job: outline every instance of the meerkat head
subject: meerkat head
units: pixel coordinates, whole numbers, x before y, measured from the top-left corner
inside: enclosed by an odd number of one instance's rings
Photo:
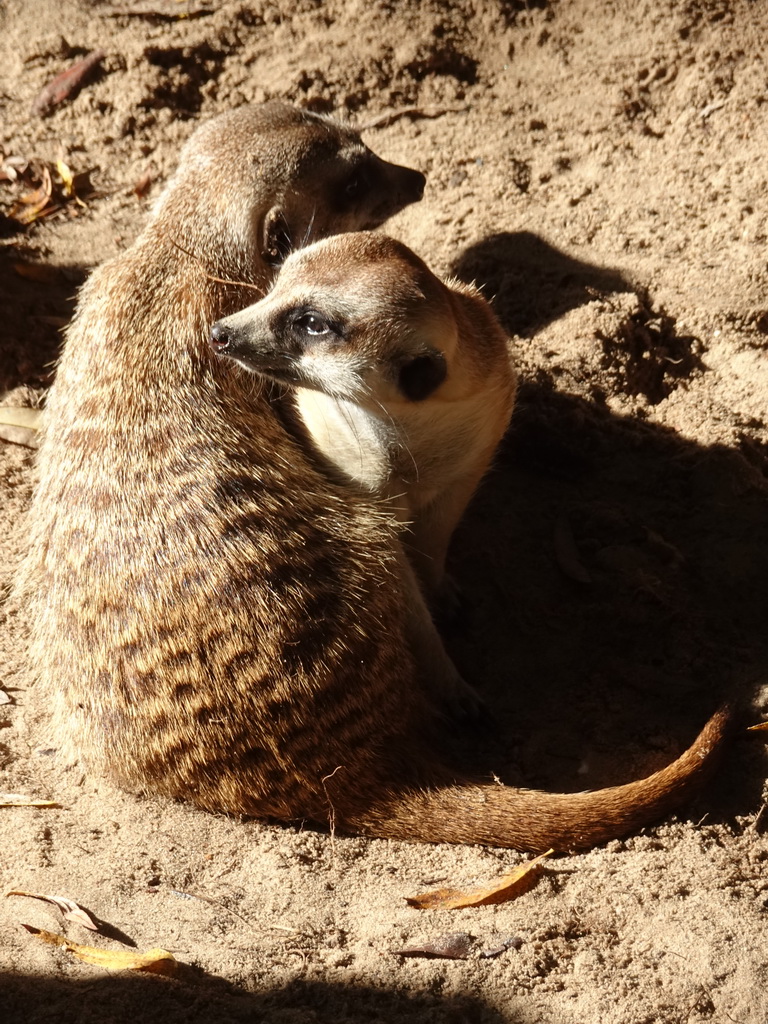
[[[262,257],[272,267],[280,267],[291,252],[330,235],[375,228],[408,205],[422,198],[426,179],[421,172],[382,160],[365,145],[354,130],[328,117],[288,108],[287,143],[295,148],[290,156],[289,173],[284,175],[284,186],[275,197],[275,202],[266,213],[262,227]]]
[[[211,330],[212,349],[253,371],[283,383],[321,391],[333,397],[373,406],[423,402],[448,385],[458,334],[447,289],[409,248],[383,235],[361,232],[328,238],[288,256],[269,295],[257,303],[216,323]]]
[[[207,223],[211,242],[195,237],[190,247],[198,253],[204,244],[220,253],[229,239],[231,250],[249,251],[268,268],[279,268],[291,251],[333,234],[376,227],[406,206],[422,199],[426,179],[421,172],[382,160],[365,145],[356,131],[339,121],[276,101],[242,108],[217,117],[199,127],[183,149],[175,182],[183,188],[170,187],[160,204],[187,203],[189,216],[175,218],[181,224]],[[202,188],[205,181],[211,181],[216,188]],[[177,238],[178,244],[185,246],[185,238]]]

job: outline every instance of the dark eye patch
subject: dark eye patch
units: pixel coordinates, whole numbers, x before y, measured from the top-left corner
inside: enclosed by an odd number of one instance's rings
[[[381,186],[374,168],[366,157],[362,156],[356,160],[352,167],[348,167],[345,175],[336,179],[330,189],[328,196],[329,203],[341,212],[349,212],[371,200],[372,194],[376,194]]]
[[[404,397],[411,401],[422,401],[435,392],[445,379],[447,374],[445,360],[442,354],[437,351],[428,355],[420,356],[401,366],[398,372],[397,383]]]

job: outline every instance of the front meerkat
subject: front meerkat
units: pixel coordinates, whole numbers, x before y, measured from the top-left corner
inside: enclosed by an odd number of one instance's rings
[[[279,106],[238,110],[196,131],[147,228],[131,247],[95,271],[82,291],[51,392],[29,525],[30,549],[21,590],[28,595],[31,650],[42,684],[51,695],[58,727],[89,764],[125,787],[190,799],[203,808],[281,820],[333,821],[340,830],[401,839],[481,843],[530,849],[587,847],[628,832],[674,808],[710,774],[727,718],[717,713],[682,757],[647,779],[592,793],[550,794],[470,781],[442,758],[441,722],[430,694],[450,687],[452,667],[440,645],[414,640],[408,614],[411,584],[393,517],[358,490],[328,479],[284,424],[266,395],[254,394],[253,377],[209,349],[209,326],[252,299],[252,289],[222,282],[240,279],[258,289],[270,278],[268,213],[278,207],[291,235],[365,226],[407,200],[377,197],[337,220],[317,199],[317,166],[349,170],[346,147],[369,159],[346,129]],[[272,247],[281,259],[279,231]]]
[[[383,235],[361,232],[324,240],[290,255],[266,298],[214,325],[210,336],[214,350],[290,388],[298,415],[316,447],[344,481],[387,501],[407,528],[406,547],[429,598],[439,603],[445,579],[445,558],[452,533],[484,473],[508,425],[513,406],[516,383],[505,334],[486,301],[475,288],[454,281],[442,282],[407,246]]]

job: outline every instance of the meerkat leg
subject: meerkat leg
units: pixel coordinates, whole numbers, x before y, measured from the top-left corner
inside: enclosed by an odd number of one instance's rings
[[[478,718],[483,710],[483,702],[473,687],[465,681],[450,658],[438,632],[411,564],[403,552],[401,559],[401,567],[407,618],[406,635],[417,665],[418,674],[436,703],[447,709],[449,716],[455,718]]]
[[[438,613],[449,617],[457,611],[459,597],[458,586],[451,576],[445,572],[445,564],[451,537],[487,468],[484,463],[481,469],[463,477],[430,504],[418,512],[404,539],[404,543],[430,606]]]

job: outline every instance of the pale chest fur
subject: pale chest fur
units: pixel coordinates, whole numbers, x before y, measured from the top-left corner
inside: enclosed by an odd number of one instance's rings
[[[485,462],[489,448],[494,448],[498,440],[498,422],[505,395],[486,392],[454,401],[429,400],[422,403],[406,401],[371,407],[300,387],[296,392],[297,408],[318,449],[349,479],[366,491],[390,499],[394,508],[405,520],[432,503],[462,478],[480,461]]]

